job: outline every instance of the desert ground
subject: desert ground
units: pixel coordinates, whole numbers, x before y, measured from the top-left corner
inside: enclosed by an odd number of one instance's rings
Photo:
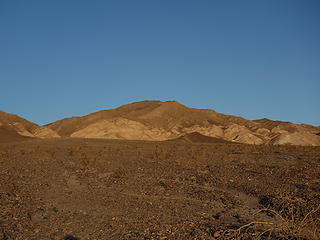
[[[143,141],[67,138],[38,139],[28,138],[0,144],[0,236],[1,240],[18,239],[176,239],[320,239],[320,147],[305,146],[267,145],[253,145],[210,140],[194,136],[188,139],[180,138],[169,141]]]

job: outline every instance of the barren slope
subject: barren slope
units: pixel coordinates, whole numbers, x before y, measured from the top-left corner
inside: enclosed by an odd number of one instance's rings
[[[13,129],[9,127],[4,126],[0,126],[0,143],[7,142],[13,142],[25,140],[30,139],[30,137],[24,136],[23,136],[19,134]]]
[[[197,132],[192,132],[175,139],[171,140],[167,140],[170,141],[182,143],[223,143],[227,144],[228,142],[229,144],[233,142],[231,142],[218,138],[206,136],[201,134]]]
[[[47,127],[43,127],[26,120],[16,115],[7,113],[0,111],[0,141],[3,142],[14,141],[19,140],[23,140],[27,139],[31,137],[44,138],[52,138],[59,137],[59,135],[51,129]]]
[[[252,144],[282,144],[305,145],[320,146],[319,127],[315,127],[303,124],[298,125],[288,122],[272,121],[268,119],[264,119],[252,121],[239,117],[218,113],[212,110],[189,108],[175,101],[162,102],[160,101],[143,101],[122,106],[115,109],[101,111],[87,115],[83,117],[74,117],[65,119],[52,123],[47,126],[62,136],[68,137],[87,138],[122,139],[133,140],[153,140],[158,141],[174,139],[189,133],[196,132],[206,136],[213,137],[229,141]]]

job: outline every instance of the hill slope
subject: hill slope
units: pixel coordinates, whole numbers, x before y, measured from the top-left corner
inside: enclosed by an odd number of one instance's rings
[[[184,135],[178,138],[171,140],[167,140],[169,141],[187,143],[231,143],[228,141],[224,140],[220,138],[211,137],[203,135],[197,132],[193,132]]]
[[[7,142],[23,140],[36,137],[37,138],[55,138],[60,136],[50,128],[44,126],[40,126],[36,124],[26,120],[16,115],[7,113],[0,111],[0,142]]]
[[[81,117],[74,117],[61,120],[47,125],[51,129],[60,135],[66,137],[91,138],[121,139],[136,140],[153,140],[158,141],[174,139],[189,133],[197,132],[203,135],[207,136],[235,142],[253,144],[278,144],[311,145],[316,146],[320,145],[320,128],[302,124],[295,124],[288,122],[273,121],[268,119],[263,119],[251,121],[243,118],[234,116],[221,114],[211,110],[189,108],[175,101],[162,102],[160,101],[143,101],[125,105],[115,109],[100,111]]]

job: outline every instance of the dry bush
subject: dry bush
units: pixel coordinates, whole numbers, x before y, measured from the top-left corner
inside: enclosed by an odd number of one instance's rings
[[[169,151],[161,148],[156,148],[152,153],[152,159],[157,160],[164,160],[168,159],[171,155]]]
[[[9,154],[7,150],[0,150],[0,159],[3,160],[9,157]]]
[[[81,152],[80,154],[79,152],[79,157],[80,167],[86,170],[88,169],[89,165],[89,159],[86,152]]]
[[[70,156],[74,156],[75,154],[73,148],[69,147],[67,149],[69,157]]]
[[[50,161],[54,159],[54,152],[51,152],[47,150],[43,151],[38,151],[36,155],[36,158],[41,161],[43,162]]]
[[[136,157],[138,160],[142,160],[143,158],[143,153],[139,150],[137,148],[136,153]]]
[[[122,154],[122,150],[121,147],[117,147],[113,150],[113,154],[115,154],[117,156]]]
[[[127,170],[123,167],[119,167],[115,169],[113,173],[113,177],[116,178],[121,178],[127,175]]]
[[[296,206],[295,204],[282,202],[284,203],[276,210],[272,208],[268,208],[260,209],[257,213],[263,212],[274,217],[274,221],[270,222],[256,220],[243,225],[236,229],[229,229],[224,232],[219,239],[272,239],[309,240],[316,240],[320,239],[320,205],[317,206],[306,212],[301,208]]]

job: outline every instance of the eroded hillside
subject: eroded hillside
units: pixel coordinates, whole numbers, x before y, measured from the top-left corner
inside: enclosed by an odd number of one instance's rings
[[[218,113],[212,110],[189,108],[175,101],[164,102],[156,101],[144,101],[125,105],[115,109],[101,111],[81,117],[77,117],[69,118],[52,123],[47,126],[62,136],[68,137],[87,138],[122,139],[133,140],[145,140],[160,141],[177,138],[186,134],[197,132],[203,135],[207,136],[235,142],[253,144],[276,144],[308,145],[315,146],[320,145],[320,128],[302,124],[299,125],[288,122],[273,121],[268,119],[264,119],[252,121],[239,117]]]
[[[49,128],[44,126],[40,126],[16,115],[7,113],[0,111],[0,141],[3,142],[26,140],[30,138],[56,138],[60,136],[56,132]]]

